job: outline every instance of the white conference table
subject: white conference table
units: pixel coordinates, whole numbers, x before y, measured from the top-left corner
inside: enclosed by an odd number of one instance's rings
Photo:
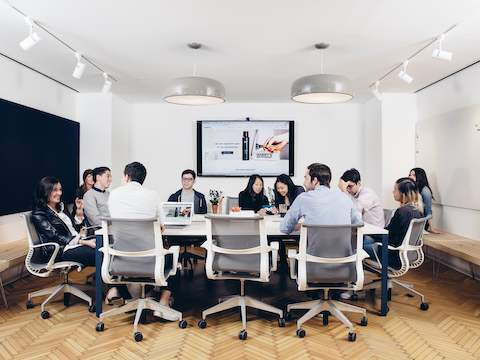
[[[162,236],[170,236],[193,237],[206,236],[206,223],[203,215],[195,215],[190,225],[180,226],[167,226]],[[267,236],[282,236],[284,237],[289,236],[280,231],[280,224],[283,218],[278,215],[268,215],[264,217],[266,226],[266,230]],[[388,234],[388,231],[382,228],[366,223],[363,224],[365,225],[359,229],[362,231],[363,235],[381,235]],[[299,235],[299,231],[293,233],[289,235]],[[159,229],[156,226],[156,231]]]

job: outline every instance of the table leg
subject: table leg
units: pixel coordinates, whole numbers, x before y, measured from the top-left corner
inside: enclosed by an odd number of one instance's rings
[[[389,310],[388,305],[388,239],[389,241],[388,235],[382,235],[382,240],[381,263],[382,267],[381,272],[381,307],[379,315],[382,316],[386,316]]]
[[[102,262],[103,258],[102,254],[99,250],[103,245],[103,235],[96,235],[96,241],[95,264],[95,269],[96,267],[95,276],[95,304],[96,316],[99,317],[102,312],[103,296],[103,283],[101,273]]]

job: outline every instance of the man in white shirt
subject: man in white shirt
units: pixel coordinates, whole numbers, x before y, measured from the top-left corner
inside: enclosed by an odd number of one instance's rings
[[[137,219],[160,218],[160,214],[158,196],[155,191],[142,187],[147,174],[146,168],[140,162],[133,162],[125,166],[123,181],[124,185],[117,188],[111,191],[108,202],[110,214],[112,218]],[[171,294],[170,286],[161,293],[160,303],[165,306],[169,306]],[[171,266],[172,257],[165,257],[165,266]],[[164,228],[160,224],[162,233]]]
[[[385,227],[383,208],[377,195],[372,189],[362,186],[360,174],[358,170],[352,168],[352,169],[345,171],[341,177],[339,183],[339,189],[350,196],[356,207],[361,214],[364,222],[383,228]]]

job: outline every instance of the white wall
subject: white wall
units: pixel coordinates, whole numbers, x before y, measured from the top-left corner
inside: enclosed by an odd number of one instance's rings
[[[417,94],[417,104],[419,121],[424,120],[457,110],[480,104],[479,92],[480,74],[480,65],[477,64],[450,77],[418,93]],[[480,239],[480,211],[476,210],[464,209],[457,207],[438,205],[434,205],[434,224],[440,228],[453,233],[476,239]],[[459,186],[461,186],[461,179],[459,179]],[[471,165],[478,166],[478,163]]]
[[[295,120],[295,173],[294,182],[302,185],[305,166],[313,162],[323,162],[331,167],[333,174],[332,186],[337,186],[339,176],[348,168],[355,167],[362,171],[364,164],[363,118],[361,112],[361,105],[357,104],[325,105],[321,106],[287,103],[231,103],[217,106],[195,107],[184,107],[167,104],[138,104],[133,106],[133,113],[130,131],[130,160],[143,162],[147,168],[148,173],[145,185],[156,190],[162,199],[167,199],[170,194],[180,188],[180,174],[183,169],[190,168],[196,169],[196,120],[241,120],[248,116],[253,120],[259,119],[268,120]],[[207,194],[210,188],[220,189],[227,195],[235,195],[246,186],[246,178],[204,178],[197,179],[196,189]],[[274,179],[270,178],[266,180],[266,186],[273,186]]]
[[[76,96],[75,92],[35,72],[1,56],[0,57],[0,97],[7,100],[50,113],[73,120],[77,120],[75,106]],[[0,217],[0,242],[16,240],[25,237],[25,232],[21,219],[18,214],[13,214]]]
[[[112,187],[120,186],[121,181],[121,174],[122,174],[126,163],[130,162],[130,128],[132,113],[132,106],[117,96],[113,96],[112,101],[112,138],[111,149],[112,153],[111,170],[114,175],[112,181]]]
[[[401,177],[408,176],[410,169],[414,167],[415,161],[415,128],[417,120],[417,106],[415,94],[401,94],[387,93],[383,95],[381,107],[381,140],[382,144],[381,151],[382,197],[383,204],[385,208],[397,208],[399,204],[394,201],[392,193],[394,182]]]

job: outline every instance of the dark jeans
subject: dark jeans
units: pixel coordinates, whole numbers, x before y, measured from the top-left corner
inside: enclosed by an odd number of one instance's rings
[[[70,249],[64,252],[61,257],[61,261],[70,261],[77,262],[85,266],[95,266],[95,249],[85,245],[81,245],[72,249]]]

